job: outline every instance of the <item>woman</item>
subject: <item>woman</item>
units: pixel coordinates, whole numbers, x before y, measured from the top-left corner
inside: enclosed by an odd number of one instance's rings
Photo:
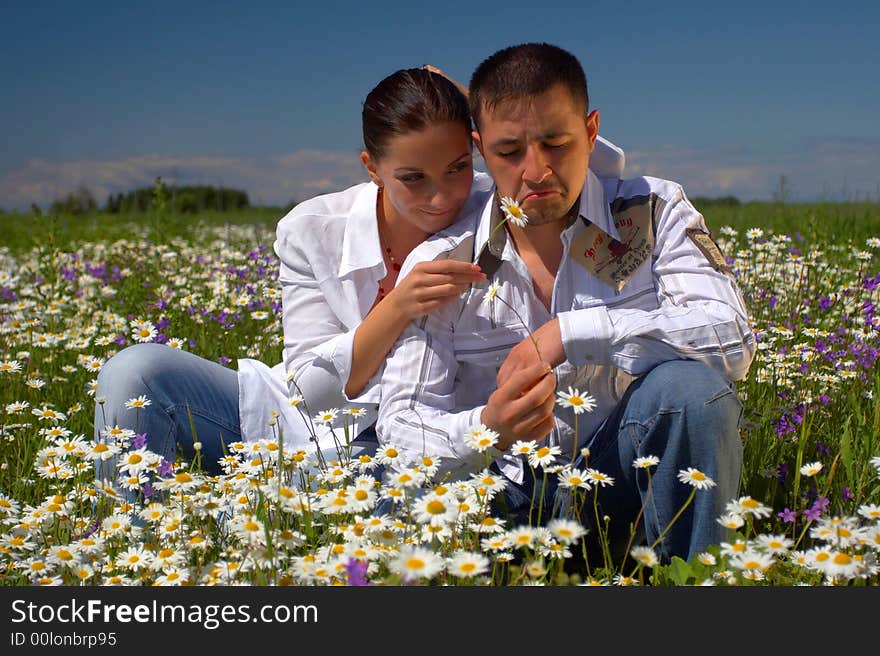
[[[138,411],[139,432],[147,434],[146,447],[171,461],[179,446],[187,459],[195,456],[192,427],[200,443],[202,467],[216,473],[224,444],[275,437],[280,430],[288,447],[313,450],[316,443],[329,458],[349,439],[367,445],[375,439],[372,428],[379,391],[376,386],[383,361],[407,322],[458,296],[467,286],[484,278],[477,265],[449,260],[418,263],[398,286],[396,278],[405,258],[418,243],[458,220],[472,219],[493,192],[489,176],[473,172],[467,99],[446,76],[426,69],[399,70],[382,81],[366,96],[362,116],[365,149],[360,156],[371,181],[302,202],[279,222],[274,249],[280,260],[284,339],[283,362],[271,367],[253,359],[239,359],[239,373],[192,354],[155,344],[136,345],[125,349],[105,363],[98,380],[95,434],[97,441],[104,427],[134,427],[134,415],[124,404],[144,394],[152,403]],[[620,175],[623,154],[606,142],[599,142],[590,164],[599,174]],[[352,404],[363,409],[362,416],[340,412]],[[332,422],[314,421],[315,414],[326,411]]]

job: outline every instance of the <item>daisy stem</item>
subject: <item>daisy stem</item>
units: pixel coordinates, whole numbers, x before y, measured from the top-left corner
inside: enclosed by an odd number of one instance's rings
[[[793,499],[794,507],[797,507],[801,474],[800,471],[802,465],[805,446],[805,442],[807,433],[807,413],[806,406],[804,406],[804,416],[801,422],[801,428],[798,443],[798,449],[796,457],[795,472],[795,477],[793,485]],[[796,530],[796,519],[792,523],[792,537],[794,537]]]
[[[652,550],[657,546],[680,517],[695,497],[696,491],[696,487],[693,487],[688,498],[669,523],[651,545]]]
[[[652,493],[652,488],[651,484],[652,482],[650,470],[646,468],[648,479],[648,483],[644,502],[641,507],[632,525],[629,539],[624,552],[625,554],[629,553],[634,538],[636,533],[636,527],[638,526],[645,509]],[[623,563],[622,561],[620,573],[622,574],[623,570]]]
[[[598,483],[594,489],[593,504],[594,516],[596,521],[596,525],[600,540],[600,544],[603,554],[604,564],[607,569],[611,569],[612,565],[608,543],[608,534],[607,527],[603,527],[602,523],[600,520],[598,510],[598,497],[599,487]]]
[[[539,501],[539,505],[537,523],[540,526],[542,513],[544,502],[545,489],[547,477],[547,473],[546,469],[542,468],[543,472],[542,481],[542,492],[541,497]],[[534,498],[534,492],[533,494],[533,500]]]
[[[530,469],[532,476],[533,484],[533,488],[532,492],[528,518],[528,524],[531,528],[532,524],[532,514],[534,509],[537,481],[535,473],[535,469],[530,464]]]

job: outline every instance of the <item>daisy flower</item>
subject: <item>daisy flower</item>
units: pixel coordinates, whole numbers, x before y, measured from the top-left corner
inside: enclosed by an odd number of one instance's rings
[[[528,456],[529,464],[533,467],[545,467],[551,465],[557,456],[561,454],[561,448],[557,445],[551,446],[543,446],[538,448]]]
[[[708,489],[715,486],[717,484],[712,479],[698,469],[689,467],[685,470],[680,470],[678,473],[678,479],[683,483],[688,484],[697,489]]]
[[[497,281],[493,281],[486,291],[484,297],[485,300],[493,300],[501,289],[501,285]]]
[[[145,395],[141,395],[141,396],[127,400],[124,405],[128,409],[137,409],[146,407],[152,404],[151,400],[148,399]]]
[[[531,441],[523,441],[521,440],[514,443],[509,449],[512,454],[517,455],[529,456],[535,451],[537,447],[535,443]]]
[[[154,325],[150,322],[142,322],[132,328],[131,337],[136,341],[140,343],[148,343],[153,341],[158,334],[158,332]]]
[[[556,518],[547,523],[547,528],[554,538],[563,544],[572,544],[588,533],[587,530],[577,522],[573,520],[562,518]]]
[[[421,578],[430,579],[441,571],[445,564],[443,558],[430,549],[416,546],[406,546],[388,563],[389,569],[393,572],[401,575],[404,581],[413,581]]]
[[[753,550],[747,549],[745,552],[733,554],[729,560],[730,566],[740,570],[748,571],[749,570],[755,570],[763,573],[772,566],[775,561],[772,555],[758,552]]]
[[[726,528],[735,530],[743,526],[745,522],[741,514],[730,512],[722,515],[716,521]]]
[[[455,552],[448,560],[447,569],[448,573],[459,578],[470,578],[486,572],[489,569],[490,563],[489,559],[483,554],[466,551]]]
[[[655,552],[651,547],[645,546],[636,546],[631,549],[630,554],[633,559],[638,563],[643,566],[651,568],[658,564],[659,560]]]
[[[8,360],[0,362],[0,373],[16,373],[21,371],[22,367],[21,363],[16,360]]]
[[[177,337],[173,337],[166,340],[166,345],[179,350],[183,350],[183,348],[186,342],[185,339]]]
[[[728,502],[726,506],[726,511],[742,515],[750,514],[757,518],[769,517],[773,509],[748,496],[744,496],[736,500]]]
[[[863,504],[858,509],[858,514],[870,520],[880,520],[880,505],[874,504]]]
[[[581,488],[587,490],[592,489],[585,472],[579,469],[567,467],[557,474],[559,487],[568,488]]]
[[[588,480],[594,484],[604,487],[609,486],[613,486],[615,482],[613,477],[611,477],[593,468],[588,468],[585,473]]]
[[[708,552],[702,552],[697,555],[697,560],[702,564],[708,566],[712,566],[716,565],[717,561],[715,557],[712,553]]]
[[[783,535],[773,535],[761,534],[754,540],[757,547],[766,551],[771,554],[783,554],[788,552],[794,545],[794,541]]]
[[[504,214],[506,220],[523,229],[528,223],[528,217],[516,201],[509,197],[502,197],[501,202],[501,208]]]
[[[487,427],[483,424],[469,427],[464,436],[465,444],[471,448],[481,453],[497,443],[500,435],[495,431]]]
[[[811,477],[819,473],[823,468],[823,464],[817,461],[816,462],[808,463],[804,465],[800,468],[800,474],[806,477]]]
[[[851,579],[859,575],[862,568],[861,562],[849,554],[843,551],[836,550],[831,552],[830,558],[824,561],[819,568],[827,577]]]
[[[580,414],[584,412],[590,412],[595,409],[597,403],[595,399],[587,393],[583,393],[569,386],[567,392],[558,391],[556,403],[562,407],[572,408],[575,414]]]
[[[531,548],[537,543],[538,533],[534,527],[528,526],[519,526],[512,529],[506,534],[507,538],[507,546],[515,548]]]
[[[375,455],[376,462],[383,465],[392,465],[397,462],[401,455],[399,450],[392,445],[387,445],[385,446],[381,446],[377,451]]]
[[[648,469],[651,467],[658,465],[660,461],[658,457],[653,455],[648,455],[650,456],[639,457],[634,460],[632,466],[637,469]]]
[[[320,424],[325,424],[329,426],[336,418],[339,412],[338,408],[332,408],[330,409],[321,411],[316,414],[313,419],[314,422]]]

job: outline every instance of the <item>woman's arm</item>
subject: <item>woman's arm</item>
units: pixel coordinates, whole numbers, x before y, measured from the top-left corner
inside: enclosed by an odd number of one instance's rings
[[[465,262],[450,260],[437,260],[416,264],[410,273],[398,281],[396,286],[383,301],[374,306],[357,329],[353,341],[351,370],[345,388],[346,397],[352,398],[359,395],[370,379],[380,368],[397,339],[409,322],[428,313],[463,293],[469,285],[485,279],[478,266]]]

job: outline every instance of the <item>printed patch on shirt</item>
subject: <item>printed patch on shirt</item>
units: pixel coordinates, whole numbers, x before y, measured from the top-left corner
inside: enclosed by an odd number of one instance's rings
[[[592,223],[573,240],[570,251],[570,256],[594,275],[618,292],[624,287],[638,268],[644,263],[651,260],[654,248],[654,234],[652,222],[652,208],[648,198],[644,203],[632,205],[612,215],[616,227],[621,239],[618,241]]]
[[[712,237],[710,233],[706,232],[699,228],[687,228],[686,232],[688,236],[706,258],[715,270],[727,274],[732,274],[732,270],[727,264],[724,255]]]

